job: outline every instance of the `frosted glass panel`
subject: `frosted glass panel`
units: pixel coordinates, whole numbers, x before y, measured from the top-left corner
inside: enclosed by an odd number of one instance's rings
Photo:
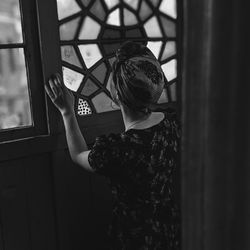
[[[112,100],[108,97],[106,93],[102,92],[96,96],[92,99],[92,103],[93,103],[97,112],[97,113],[109,111],[113,110],[112,104]]]
[[[0,130],[25,126],[31,126],[33,122],[32,122],[29,93],[28,86],[26,70],[24,55],[24,50],[20,48],[18,49],[4,49],[0,50],[0,102]]]
[[[97,90],[99,89],[94,83],[91,79],[88,79],[84,85],[84,86],[81,92],[83,95],[88,96],[92,94]]]
[[[137,24],[138,22],[138,21],[134,13],[133,13],[127,9],[125,7],[124,12],[124,23],[126,26],[133,25]]]
[[[7,0],[1,0],[0,7],[0,44],[8,43],[20,43],[23,41],[22,34],[20,11],[19,0],[11,0],[13,1]]]
[[[164,60],[176,54],[176,43],[174,41],[170,41],[166,43],[161,59],[162,60]]]
[[[84,6],[88,6],[91,0],[81,0],[81,2],[82,2]]]
[[[100,83],[104,84],[105,77],[106,77],[107,68],[105,64],[106,63],[102,63],[102,64],[92,71],[92,75],[96,76],[94,77],[97,78],[100,82]]]
[[[171,37],[175,37],[176,35],[176,26],[174,22],[162,16],[160,18],[162,23],[163,29],[166,36]]]
[[[141,20],[143,21],[147,19],[152,13],[152,9],[150,7],[146,2],[147,1],[143,0],[141,6],[139,14]]]
[[[139,0],[124,0],[124,3],[128,4],[130,6],[134,9],[137,10],[139,2]]]
[[[84,77],[83,75],[77,72],[66,67],[63,67],[63,74],[64,82],[65,86],[71,90],[75,91],[75,93],[78,89]]]
[[[118,26],[120,26],[120,9],[117,9],[113,11],[108,17],[107,24]]]
[[[163,89],[163,91],[158,101],[159,104],[168,102],[167,90],[165,89]]]
[[[77,28],[79,24],[80,17],[76,18],[60,26],[60,39],[63,40],[73,40],[75,36]]]
[[[119,2],[119,0],[105,0],[105,2],[108,8],[110,9],[117,5]]]
[[[147,46],[153,53],[157,59],[158,59],[160,51],[162,46],[162,42],[160,41],[156,41],[158,42],[148,42]]]
[[[162,68],[168,81],[170,81],[176,78],[177,76],[177,61],[178,60],[175,59],[171,60],[171,61],[167,63],[162,65]]]
[[[156,17],[153,17],[147,21],[144,26],[147,34],[150,37],[160,37],[162,36],[160,28]]]
[[[79,35],[79,39],[83,39],[81,40],[88,39],[96,39],[98,37],[101,26],[95,21],[91,18],[87,16],[84,21],[82,25],[81,31]]]
[[[61,54],[62,60],[78,67],[82,67],[80,62],[74,49],[73,46],[61,46]]]
[[[79,48],[82,56],[87,68],[89,68],[95,64],[98,61],[102,58],[102,56],[98,47],[96,44],[89,44],[85,45],[79,45]]]
[[[160,10],[164,13],[168,15],[173,18],[176,18],[177,17],[176,6],[176,0],[163,0],[160,6]]]
[[[80,116],[92,114],[91,108],[90,107],[87,101],[80,98],[79,97],[78,104],[78,110],[77,112],[79,116],[80,114]]]
[[[90,11],[98,18],[103,21],[105,18],[106,14],[102,4],[101,5],[101,1],[95,1],[95,2],[91,8]]]
[[[82,10],[81,9],[77,3],[73,0],[57,0],[57,4],[58,16],[59,20],[60,20],[78,12]]]
[[[160,0],[150,0],[151,2],[155,7],[159,4]],[[163,1],[164,1],[165,0],[163,0]]]

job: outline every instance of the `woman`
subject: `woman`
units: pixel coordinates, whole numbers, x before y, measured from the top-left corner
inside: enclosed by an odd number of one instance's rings
[[[110,238],[110,249],[119,250],[123,249],[129,250],[152,249],[157,250],[180,249],[180,217],[177,194],[176,182],[174,178],[178,164],[178,156],[180,131],[175,114],[156,112],[150,110],[158,100],[163,90],[165,79],[160,64],[149,49],[145,46],[132,42],[127,42],[116,52],[116,59],[113,64],[111,88],[112,97],[115,103],[120,106],[126,130],[120,134],[112,134],[108,136],[101,136],[97,138],[91,150],[89,150],[78,126],[73,107],[74,100],[71,92],[67,90],[58,74],[50,79],[46,90],[52,101],[61,113],[63,118],[69,150],[72,160],[87,170],[108,177],[113,197],[113,217],[109,232]]]

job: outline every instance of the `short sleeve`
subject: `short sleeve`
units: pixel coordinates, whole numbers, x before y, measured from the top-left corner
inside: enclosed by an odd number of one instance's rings
[[[96,138],[95,142],[89,154],[88,159],[90,165],[96,173],[107,177],[113,178],[117,177],[120,173],[119,172],[119,168],[121,164],[122,163],[118,160],[121,158],[121,150],[122,152],[121,146],[122,148],[121,137],[118,135],[112,134],[108,136],[103,135]]]

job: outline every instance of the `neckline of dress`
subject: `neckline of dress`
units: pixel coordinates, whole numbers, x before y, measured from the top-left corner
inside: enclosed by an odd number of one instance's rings
[[[130,131],[144,131],[152,129],[160,125],[165,121],[166,117],[167,117],[165,112],[162,112],[164,115],[163,119],[161,120],[156,124],[149,127],[140,129],[136,128],[131,128],[125,131],[124,132],[126,133]]]

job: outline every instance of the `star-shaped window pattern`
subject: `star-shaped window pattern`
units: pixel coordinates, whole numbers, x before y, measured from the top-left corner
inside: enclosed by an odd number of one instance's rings
[[[76,112],[79,116],[90,115],[119,109],[112,101],[110,93],[109,80],[111,69],[115,51],[125,41],[130,40],[144,43],[149,47],[161,64],[168,82],[159,100],[159,103],[164,103],[176,100],[177,62],[177,15],[176,0],[57,0],[61,54],[63,69],[63,74],[65,85],[76,95]]]

